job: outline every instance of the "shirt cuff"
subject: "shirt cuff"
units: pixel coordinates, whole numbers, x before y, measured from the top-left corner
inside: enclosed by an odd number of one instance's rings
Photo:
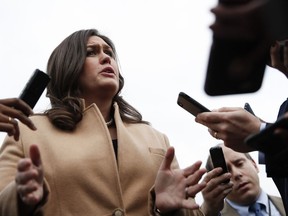
[[[261,122],[260,127],[260,131],[264,129],[266,127],[267,123],[265,122]]]

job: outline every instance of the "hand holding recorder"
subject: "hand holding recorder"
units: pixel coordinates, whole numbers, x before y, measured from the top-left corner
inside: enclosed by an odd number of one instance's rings
[[[5,132],[10,136],[13,136],[16,141],[19,139],[19,131],[18,120],[20,121],[31,129],[36,130],[35,126],[29,117],[33,112],[33,108],[37,102],[49,81],[50,79],[48,75],[41,71],[36,69],[23,90],[19,98],[9,98],[0,100],[0,131]]]

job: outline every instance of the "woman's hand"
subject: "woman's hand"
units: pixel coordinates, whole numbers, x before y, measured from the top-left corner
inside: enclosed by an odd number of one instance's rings
[[[199,161],[188,167],[184,169],[171,169],[171,165],[174,157],[175,152],[173,147],[169,147],[167,151],[164,159],[159,169],[156,179],[155,183],[156,203],[157,208],[163,213],[168,212],[182,208],[193,209],[199,208],[199,205],[195,203],[195,199],[187,199],[190,197],[195,197],[197,193],[205,187],[206,183],[204,182],[198,183],[206,171],[206,168],[199,169],[202,163]]]
[[[44,174],[41,159],[40,153],[38,148],[35,144],[30,147],[30,158],[25,158],[20,160],[18,164],[16,178],[15,178],[17,190],[17,192],[20,198],[23,202],[25,204],[30,206],[34,206],[36,205],[42,200],[44,192],[43,187],[43,176]]]

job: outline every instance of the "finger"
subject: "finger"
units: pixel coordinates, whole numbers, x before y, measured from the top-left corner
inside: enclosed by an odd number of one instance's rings
[[[196,185],[200,180],[205,173],[206,173],[206,169],[205,168],[201,168],[203,169],[200,169],[196,171],[191,175],[188,176],[186,180],[186,185],[188,186],[192,185]],[[204,183],[206,182],[204,181],[203,181]]]
[[[195,198],[196,194],[203,190],[206,186],[206,182],[202,182],[198,184],[196,184],[192,186],[187,187],[187,192],[186,192],[189,198],[190,197]]]
[[[19,185],[17,186],[17,190],[18,194],[22,196],[22,197],[26,196],[30,193],[35,192],[33,191],[37,190],[37,185],[35,181],[32,181],[27,184]]]
[[[223,114],[219,112],[204,112],[199,114],[198,114],[195,119],[196,122],[199,123],[200,123],[208,127],[209,127],[213,124],[220,123],[223,121]]]
[[[31,145],[30,148],[30,157],[32,161],[32,162],[36,167],[40,167],[42,165],[40,153],[39,149],[37,145]]]
[[[18,98],[10,98],[6,99],[2,99],[0,100],[0,104],[5,104],[3,105],[7,106],[11,108],[14,108],[18,110],[22,110],[20,111],[22,112],[27,116],[31,115],[32,113],[33,115],[33,110],[31,109],[29,105],[22,100]]]
[[[213,129],[209,128],[208,127],[208,131],[213,138],[214,136],[214,138],[219,140],[220,138],[221,140],[221,136],[219,131],[221,130],[216,128],[221,128],[217,126],[219,124],[215,125],[214,124]]]
[[[37,129],[35,125],[34,124],[31,119],[24,115],[20,113],[17,115],[10,115],[14,117],[12,118],[16,118],[31,129],[31,130],[35,130]]]
[[[17,184],[25,184],[31,180],[32,180],[38,177],[38,174],[35,169],[33,170],[28,171],[24,172],[21,172],[17,174],[16,179],[15,179]]]
[[[220,175],[222,171],[222,168],[220,167],[216,167],[218,168],[215,168],[208,172],[205,176],[203,180],[208,183],[209,181],[210,183],[210,180]]]
[[[193,199],[184,199],[182,202],[182,208],[190,209],[194,210],[199,209],[199,205],[196,203],[195,202]]]
[[[23,158],[25,159],[20,159],[18,163],[17,168],[19,172],[27,171],[31,166],[32,162],[31,161],[29,158]]]
[[[18,99],[17,102],[3,102],[1,103],[2,100],[0,100],[0,115],[1,115],[0,121],[3,122],[11,123],[15,125],[19,124],[18,123],[15,119],[17,119],[23,123],[23,124],[27,125],[30,129],[35,130],[36,130],[36,128],[34,124],[30,118],[28,117],[31,113],[25,109],[29,108],[30,109],[28,105],[26,104],[22,101]],[[14,100],[12,99],[5,99],[8,100]],[[11,118],[13,119],[11,122]],[[9,106],[14,106],[12,107]]]
[[[184,169],[184,176],[186,176],[186,177],[190,175],[195,173],[198,169],[199,170],[200,167],[202,163],[202,161],[196,161],[194,164]]]
[[[1,132],[5,132],[10,136],[14,135],[15,131],[13,130],[15,130],[13,126],[10,124],[4,123],[0,123],[0,130]]]
[[[36,205],[40,202],[41,198],[33,193],[31,193],[26,196],[22,198],[22,201],[28,205]]]
[[[167,151],[165,155],[165,157],[160,167],[160,170],[170,170],[171,165],[174,157],[175,151],[173,147],[169,147],[167,150]]]
[[[19,129],[18,121],[13,118],[9,117],[11,116],[6,116],[2,114],[1,113],[1,118],[0,122],[1,121],[6,123],[1,123],[1,131],[3,131],[7,132],[9,136],[11,136],[13,135],[15,140],[18,141],[19,139],[20,132]]]
[[[211,191],[217,194],[220,193],[218,194],[222,193],[223,190],[230,188],[232,188],[233,184],[230,180],[231,174],[229,173],[225,173],[225,174],[218,176],[212,179],[208,182],[207,181],[207,185],[204,190],[207,192],[211,192]],[[230,181],[227,183],[223,183],[227,181]],[[219,189],[216,189],[217,188]]]

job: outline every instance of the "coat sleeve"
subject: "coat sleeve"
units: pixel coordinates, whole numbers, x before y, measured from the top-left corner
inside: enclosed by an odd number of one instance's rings
[[[18,216],[24,216],[29,214],[32,212],[39,212],[37,209],[45,203],[49,193],[48,185],[44,179],[44,197],[42,202],[34,209],[24,204],[19,197],[17,193],[16,188],[15,178],[17,171],[17,164],[20,159],[25,157],[25,153],[21,141],[15,142],[13,137],[6,137],[1,147],[0,152],[0,216],[5,216],[9,215]]]

